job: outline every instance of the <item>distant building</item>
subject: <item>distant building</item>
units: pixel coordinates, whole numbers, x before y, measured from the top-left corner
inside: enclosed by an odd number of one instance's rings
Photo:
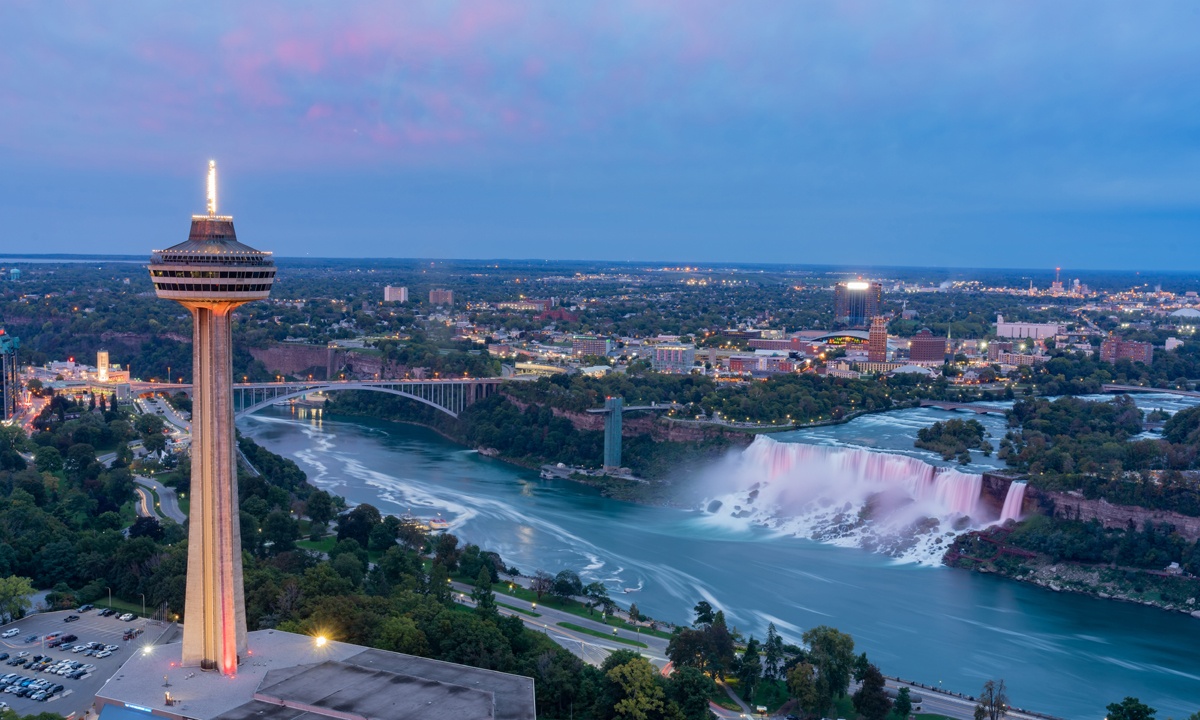
[[[440,289],[431,289],[429,295],[429,301],[431,305],[439,306],[444,305],[453,305],[454,301],[454,294],[452,290]]]
[[[606,356],[611,349],[611,339],[585,335],[577,335],[572,338],[572,355],[583,355]]]
[[[1043,363],[1050,359],[1048,355],[1005,352],[1000,352],[995,359],[1000,365],[1025,366],[1031,366]]]
[[[1135,362],[1141,362],[1147,365],[1151,365],[1153,360],[1153,346],[1149,343],[1122,340],[1110,337],[1104,340],[1100,347],[1100,359],[1105,362],[1112,363],[1125,359]]]
[[[695,347],[690,345],[676,344],[662,344],[654,346],[652,364],[655,370],[660,372],[689,373],[695,363]]]
[[[389,285],[384,288],[384,302],[393,302],[406,303],[408,300],[408,291],[407,287],[394,287]]]
[[[1181,347],[1184,343],[1177,338],[1172,337],[1165,340],[1165,350],[1169,352]]]
[[[1031,339],[1038,340],[1052,338],[1064,331],[1063,327],[1055,323],[1034,323],[1008,322],[1004,321],[1003,316],[998,314],[996,324],[996,336],[1004,338]]]
[[[21,270],[18,268],[11,268],[9,271],[9,280],[13,282],[18,282],[21,277]]]
[[[545,312],[549,310],[557,304],[557,298],[537,299],[524,298],[514,301],[505,301],[497,304],[497,308],[504,310],[522,311]]]
[[[942,364],[945,360],[947,349],[947,344],[945,339],[932,334],[928,328],[923,328],[910,339],[909,354],[911,363],[933,363]]]
[[[873,317],[879,315],[882,298],[882,286],[879,282],[851,281],[838,283],[835,289],[835,314],[834,321],[836,325],[847,327],[867,327]]]
[[[885,318],[881,316],[875,316],[872,321],[869,333],[868,346],[868,361],[874,363],[883,363],[887,361],[887,322]]]
[[[97,381],[101,383],[105,383],[109,381],[109,352],[102,350],[97,352]],[[168,382],[171,378],[167,378]]]

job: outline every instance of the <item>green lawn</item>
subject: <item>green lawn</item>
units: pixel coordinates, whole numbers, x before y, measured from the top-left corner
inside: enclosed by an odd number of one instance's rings
[[[102,608],[109,607],[121,613],[128,612],[133,613],[139,617],[142,617],[142,606],[139,598],[136,602],[129,602],[113,596],[110,606],[107,593],[94,603],[97,608]],[[148,607],[147,611],[153,610],[153,608]]]
[[[306,539],[296,540],[296,546],[303,549],[308,550],[325,553],[329,553],[333,549],[337,542],[336,537],[331,535],[323,538],[317,541]]]
[[[755,688],[753,700],[748,703],[752,706],[766,706],[772,714],[790,699],[784,681],[763,679]]]
[[[648,627],[633,625],[620,618],[608,617],[602,620],[600,612],[590,609],[580,602],[569,599],[565,600],[546,594],[539,600],[533,591],[515,584],[511,586],[505,582],[494,584],[493,589],[497,594],[504,594],[555,609],[610,626],[636,633],[648,635],[669,640],[673,634],[660,630],[652,630]],[[475,579],[458,577],[460,581],[472,585]]]
[[[648,648],[647,644],[637,641],[628,639],[601,631],[595,630],[577,625],[573,623],[563,622],[558,622],[557,625],[571,630],[577,632],[597,637],[606,638],[620,643],[642,648]]]

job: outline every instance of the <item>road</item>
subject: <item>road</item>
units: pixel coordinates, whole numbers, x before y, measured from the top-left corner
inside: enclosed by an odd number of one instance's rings
[[[617,650],[634,650],[661,669],[668,662],[665,654],[668,640],[622,629],[617,630],[616,636],[644,643],[649,647],[643,648],[570,630],[557,624],[561,622],[567,622],[603,633],[607,636],[613,635],[614,628],[598,621],[543,606],[534,609],[531,602],[496,592],[496,602],[526,611],[525,613],[517,612],[505,607],[498,607],[502,614],[520,617],[529,628],[545,633],[557,642],[590,664],[599,665],[610,652]],[[474,586],[462,583],[452,583],[455,599],[468,605],[474,605],[469,598]],[[536,612],[540,617],[532,617],[526,613]]]
[[[159,501],[157,514],[163,517],[168,518],[182,525],[186,522],[187,517],[180,508],[175,490],[167,487],[155,480],[141,476],[134,476],[135,483],[140,486],[139,495],[143,493],[148,496],[152,495],[141,488],[152,489],[158,495]]]
[[[151,505],[153,501],[151,493],[147,489],[140,487],[135,487],[135,492],[138,496],[139,500],[136,509],[138,517],[159,517],[158,513],[152,512]]]

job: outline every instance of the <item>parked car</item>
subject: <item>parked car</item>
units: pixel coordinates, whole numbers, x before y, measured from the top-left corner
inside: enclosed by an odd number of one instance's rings
[[[77,612],[84,613],[82,612],[87,612],[93,609],[95,605],[89,604],[84,604],[77,609]]]
[[[96,653],[95,657],[100,658],[105,658],[111,656],[113,653],[107,650],[103,650]]]
[[[24,638],[24,642],[29,643],[37,641],[39,638],[39,636],[35,634],[31,634]]]
[[[120,615],[118,619],[122,621],[126,621],[126,622],[134,620],[137,617],[132,613],[127,613]]]
[[[62,639],[65,642],[72,642],[78,639],[76,635],[72,634],[64,635]]]
[[[16,636],[19,632],[19,628],[12,628],[0,634],[0,638],[8,638]]]
[[[72,614],[64,617],[64,622],[71,622],[78,621],[81,616]]]
[[[9,653],[5,652],[1,652],[3,653],[0,653],[0,661],[6,660],[10,657]],[[0,679],[0,682],[2,682],[2,679]]]

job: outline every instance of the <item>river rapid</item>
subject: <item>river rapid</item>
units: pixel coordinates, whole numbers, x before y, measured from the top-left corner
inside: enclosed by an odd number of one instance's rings
[[[804,629],[825,623],[846,632],[887,673],[974,695],[986,679],[1005,678],[1013,705],[1073,718],[1103,718],[1105,705],[1132,694],[1158,709],[1158,718],[1184,718],[1200,709],[1200,621],[1178,613],[1051,591],[986,575],[916,563],[903,563],[864,550],[814,542],[783,531],[704,512],[638,505],[603,498],[590,488],[569,482],[541,480],[536,474],[457,446],[425,428],[360,418],[315,417],[302,409],[274,408],[239,422],[242,432],[274,452],[296,460],[314,484],[355,503],[371,503],[387,514],[443,515],[459,538],[495,551],[522,571],[575,569],[586,582],[603,580],[619,604],[637,603],[642,613],[686,624],[696,601],[707,599],[741,630],[762,637],[772,621],[788,641],[797,642]],[[917,430],[939,420],[958,416],[925,408],[862,417],[843,425],[773,435],[776,440],[904,453],[938,465],[941,459],[911,446]],[[1187,403],[1169,396],[1136,397],[1143,408],[1181,409]],[[997,441],[1004,431],[1002,417],[980,417]],[[971,471],[999,467],[998,461],[977,455]],[[719,486],[720,476],[699,479]]]

